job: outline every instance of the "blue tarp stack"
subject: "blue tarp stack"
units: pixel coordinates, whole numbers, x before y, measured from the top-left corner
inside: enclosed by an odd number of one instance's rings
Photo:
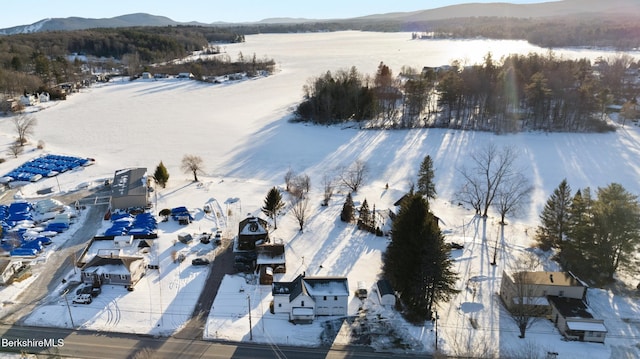
[[[153,215],[145,212],[137,215],[134,220],[128,234],[136,236],[138,235],[147,236],[152,234],[156,232],[157,226],[157,222]]]
[[[178,220],[180,217],[184,216],[188,216],[189,220],[193,222],[193,218],[186,207],[182,206],[171,209],[171,215],[174,220]]]
[[[119,213],[113,214],[111,218],[112,226],[106,230],[104,235],[107,236],[133,235],[135,237],[147,237],[156,233],[157,226],[157,222],[154,216],[150,213],[141,213],[135,216],[127,213]]]
[[[33,221],[32,211],[32,207],[30,203],[24,202],[14,202],[9,205],[8,210],[8,216],[4,218],[5,223],[11,227],[16,226],[19,222],[24,221]]]
[[[104,236],[115,236],[126,235],[131,227],[133,222],[133,216],[127,213],[116,213],[111,216],[112,226],[106,230]]]
[[[15,256],[33,256],[42,251],[44,245],[51,244],[51,239],[44,236],[40,236],[34,239],[28,236],[25,239],[25,234],[28,228],[33,227],[33,207],[31,203],[25,202],[13,202],[8,206],[4,205],[0,205],[0,224],[2,227],[2,236],[4,239],[1,246],[5,251],[9,251],[10,255]],[[60,233],[69,228],[69,224],[65,223],[48,223],[44,231]]]
[[[37,158],[25,163],[4,176],[7,182],[16,181],[36,181],[43,177],[51,177],[56,175],[81,166],[87,165],[90,160],[86,158],[81,158],[69,156],[51,155],[47,155],[42,157]]]

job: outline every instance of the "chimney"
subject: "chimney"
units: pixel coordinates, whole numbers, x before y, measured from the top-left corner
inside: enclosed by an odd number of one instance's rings
[[[550,274],[549,277],[551,283],[554,283],[553,278],[553,274]]]

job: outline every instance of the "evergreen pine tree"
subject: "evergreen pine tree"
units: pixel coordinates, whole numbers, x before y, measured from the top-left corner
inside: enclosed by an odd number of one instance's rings
[[[274,229],[277,229],[277,216],[280,211],[284,208],[285,204],[282,199],[280,192],[276,187],[272,187],[274,188],[270,189],[264,201],[264,205],[261,209],[263,213],[272,219],[274,223]]]
[[[598,273],[604,275],[606,280],[613,281],[615,273],[621,270],[629,270],[634,271],[636,262],[635,256],[640,246],[640,206],[637,196],[630,193],[621,185],[617,183],[612,183],[606,187],[598,188],[596,200],[593,207],[595,240],[593,247],[598,249],[593,251],[593,266],[600,269]]]
[[[392,240],[384,255],[384,273],[397,291],[401,293],[401,299],[408,309],[409,319],[414,320],[423,320],[431,318],[433,306],[438,302],[447,301],[456,293],[455,284],[458,276],[452,270],[453,263],[441,232],[438,225],[436,217],[430,212],[427,201],[419,194],[409,193],[402,202],[400,211],[393,223],[393,235]]]
[[[428,154],[423,160],[420,166],[418,174],[418,193],[424,196],[428,199],[435,199],[437,194],[434,181],[434,177],[433,162],[430,156]]]
[[[566,179],[563,180],[548,199],[540,216],[541,224],[536,231],[536,239],[539,243],[539,247],[545,251],[555,247],[561,246],[567,230],[572,199],[570,186],[568,184]]]
[[[354,213],[354,204],[350,193],[348,193],[346,197],[345,202],[342,209],[341,216],[341,220],[344,222],[349,222],[353,221]]]
[[[369,208],[368,203],[366,199],[364,199],[364,200],[359,211],[358,226],[360,227],[364,227],[364,229],[367,229],[370,225],[370,220],[371,214]]]
[[[591,258],[594,233],[593,220],[593,202],[590,188],[588,187],[582,190],[578,190],[572,199],[572,203],[570,208],[569,223],[566,234],[567,238],[560,249],[559,257],[560,263],[565,270],[570,270],[584,275],[585,270],[589,270]]]
[[[154,173],[154,179],[158,185],[159,184],[162,188],[165,188],[169,178],[169,175],[167,170],[162,161],[161,161],[157,167]]]

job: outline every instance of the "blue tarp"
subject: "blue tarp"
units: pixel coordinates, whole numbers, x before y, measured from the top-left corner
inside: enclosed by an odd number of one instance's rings
[[[5,175],[5,177],[9,177],[13,180],[18,181],[34,181],[38,179],[37,175],[44,177],[50,177],[87,164],[90,159],[69,156],[51,155],[46,155],[27,162]]]

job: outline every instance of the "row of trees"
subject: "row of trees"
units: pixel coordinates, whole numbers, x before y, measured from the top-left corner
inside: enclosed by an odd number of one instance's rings
[[[627,56],[599,60],[593,65],[588,59],[572,60],[559,58],[551,52],[545,56],[533,53],[526,55],[510,55],[497,62],[490,53],[485,56],[484,63],[466,66],[456,60],[450,67],[426,68],[420,71],[404,66],[396,77],[388,66],[381,62],[374,77],[360,74],[354,66],[348,71],[328,72],[308,82],[303,88],[304,98],[295,111],[298,120],[324,124],[330,124],[348,121],[366,122],[367,126],[384,128],[431,127],[457,128],[506,132],[526,130],[567,131],[603,131],[612,129],[603,121],[607,105],[615,102],[634,101],[640,91],[628,69],[636,69],[640,66]]]
[[[613,281],[615,274],[619,271],[634,272],[639,268],[636,254],[640,246],[640,204],[637,196],[630,193],[620,184],[612,183],[595,191],[595,197],[589,187],[579,190],[573,195],[570,187],[565,178],[549,197],[540,216],[541,224],[536,231],[536,239],[543,250],[556,249],[558,260],[563,267],[597,283],[604,281]]]
[[[462,38],[466,39],[479,37],[497,39],[509,39],[526,40],[531,43],[545,48],[586,46],[592,47],[615,48],[621,50],[627,50],[634,49],[640,46],[640,28],[637,15],[626,16],[619,14],[611,15],[600,13],[596,15],[583,15],[579,17],[559,16],[548,18],[471,17],[454,19],[449,19],[423,23],[423,29],[432,29],[436,38]]]
[[[45,91],[53,93],[53,85],[66,82],[77,82],[86,79],[85,63],[77,57],[73,60],[68,59],[69,54],[76,53],[90,57],[106,59],[88,65],[102,68],[108,71],[118,68],[121,73],[133,75],[142,71],[148,64],[163,62],[184,57],[194,51],[206,48],[213,42],[237,42],[244,41],[244,36],[221,28],[213,27],[179,26],[169,27],[111,28],[58,32],[43,32],[5,36],[0,39],[0,92],[12,96],[24,92]],[[166,70],[175,69],[175,73],[188,72],[212,75],[231,73],[238,69],[257,71],[275,66],[273,60],[254,58],[235,61],[202,61],[196,64],[166,65]]]

